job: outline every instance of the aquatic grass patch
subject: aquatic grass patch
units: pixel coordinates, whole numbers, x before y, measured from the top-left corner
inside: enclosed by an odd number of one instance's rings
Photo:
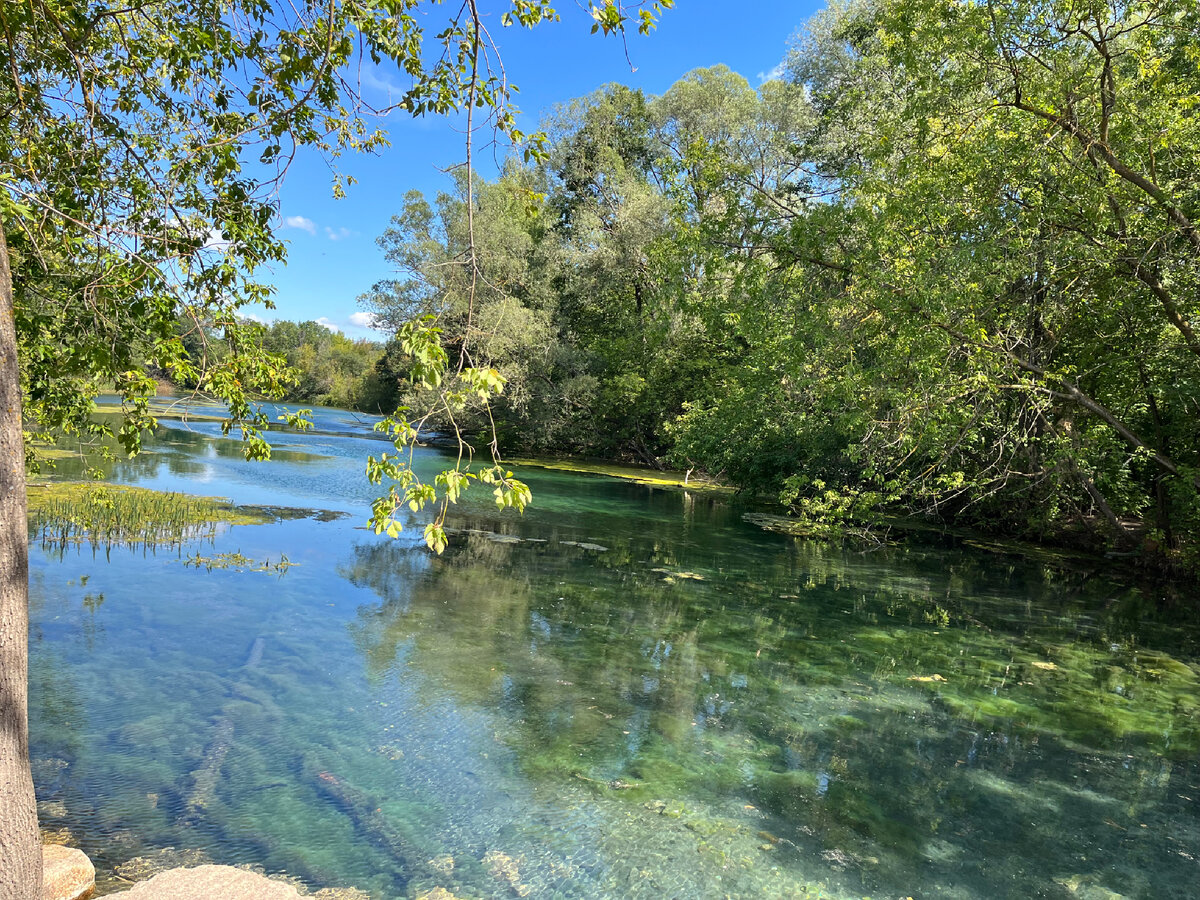
[[[282,577],[291,567],[299,564],[292,562],[286,555],[281,554],[277,562],[272,563],[269,557],[259,560],[245,556],[241,551],[219,553],[212,556],[204,556],[198,552],[193,556],[184,557],[184,566],[204,569],[209,572],[216,570],[231,570],[239,572],[251,572],[274,573]]]
[[[144,547],[177,546],[196,541],[211,541],[221,528],[236,524],[261,524],[273,520],[264,511],[242,509],[222,498],[209,498],[105,484],[70,482],[29,485],[29,526],[33,535],[46,548],[75,545]]]

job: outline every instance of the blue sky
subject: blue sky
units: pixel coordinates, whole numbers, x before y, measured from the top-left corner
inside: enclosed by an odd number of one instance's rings
[[[340,171],[357,179],[345,198],[333,199],[331,170],[325,161],[311,154],[295,161],[280,191],[282,234],[290,244],[288,263],[260,276],[276,287],[277,310],[247,309],[262,319],[321,320],[353,337],[381,337],[355,324],[356,298],[376,281],[392,274],[375,240],[398,209],[404,193],[413,188],[432,194],[450,184],[442,170],[463,158],[463,135],[453,122],[436,116],[415,120],[398,113],[384,122],[392,145],[376,156],[346,155],[335,163]],[[657,96],[691,69],[724,63],[757,86],[782,60],[793,32],[823,4],[817,0],[743,0],[677,0],[676,8],[665,12],[656,31],[645,37],[634,34],[627,41],[635,71],[631,71],[619,39],[589,34],[591,19],[575,2],[557,3],[563,21],[541,25],[532,30],[499,28],[499,12],[509,4],[485,0],[480,6],[496,9],[488,24],[499,46],[508,77],[519,86],[520,128],[533,131],[543,111],[615,80]],[[381,68],[363,74],[363,90],[371,101],[386,101],[388,83],[404,86],[404,77]],[[449,11],[447,6],[423,6],[433,33]]]

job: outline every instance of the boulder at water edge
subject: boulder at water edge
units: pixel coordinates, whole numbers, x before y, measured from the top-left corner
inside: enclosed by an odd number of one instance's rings
[[[293,885],[270,879],[258,873],[227,866],[203,865],[198,867],[174,869],[164,872],[136,885],[128,891],[114,895],[122,900],[214,900],[301,900],[301,896]]]
[[[43,900],[84,900],[92,895],[95,883],[95,869],[89,858],[81,850],[56,844],[46,844],[42,846],[43,869]]]

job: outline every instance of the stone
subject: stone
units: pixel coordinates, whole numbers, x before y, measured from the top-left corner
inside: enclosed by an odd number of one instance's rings
[[[68,812],[65,803],[60,800],[55,801],[37,801],[37,810],[39,819],[51,818],[62,819],[67,817]]]
[[[438,886],[429,891],[421,893],[417,896],[416,900],[459,900],[461,899],[444,888]]]
[[[355,888],[324,888],[311,895],[314,900],[372,900],[371,895],[365,892]]]
[[[499,851],[489,850],[483,858],[482,862],[484,867],[493,878],[507,883],[512,891],[521,897],[525,897],[529,894],[531,889],[520,881],[519,861]]]
[[[57,844],[42,845],[43,871],[43,900],[82,900],[91,896],[95,887],[95,869],[91,861],[81,850]]]
[[[427,861],[427,865],[433,870],[442,874],[448,874],[452,873],[455,867],[455,862],[453,856],[449,854],[441,854]]]
[[[204,851],[193,849],[177,849],[173,847],[166,847],[146,855],[130,859],[115,867],[115,873],[122,878],[132,882],[144,881],[154,876],[172,869],[194,867],[211,863],[211,859]]]
[[[173,869],[156,875],[148,880],[137,884],[128,891],[112,895],[127,900],[237,900],[301,900],[302,896],[295,887],[254,872],[227,866],[204,865],[192,868]]]

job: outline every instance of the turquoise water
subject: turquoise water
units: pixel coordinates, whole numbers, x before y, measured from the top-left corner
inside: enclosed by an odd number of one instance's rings
[[[106,891],[170,847],[217,863],[250,864],[299,877],[311,888],[354,887],[374,898],[414,897],[438,885],[460,897],[1195,898],[1200,892],[1200,632],[1160,602],[1131,588],[959,547],[890,548],[867,553],[795,541],[745,524],[736,499],[637,486],[604,478],[526,469],[536,501],[523,517],[496,513],[486,494],[457,510],[451,547],[438,559],[419,546],[419,528],[389,542],[363,529],[372,490],[363,477],[364,455],[384,449],[351,414],[318,409],[316,434],[278,434],[272,463],[247,464],[214,423],[165,421],[141,458],[109,467],[112,480],[256,503],[347,512],[230,528],[209,545],[178,551],[32,551],[31,706],[34,763],[43,827],[68,829],[97,862]],[[195,552],[295,562],[285,573],[187,567]],[[427,450],[420,463],[433,472],[439,458]]]

